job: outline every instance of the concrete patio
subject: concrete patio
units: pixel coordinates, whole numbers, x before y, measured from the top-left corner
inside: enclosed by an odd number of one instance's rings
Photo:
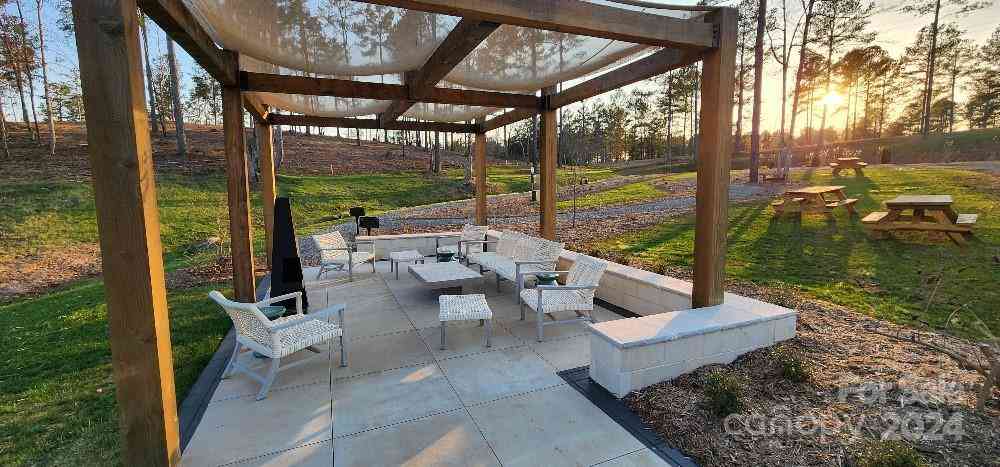
[[[377,273],[355,274],[355,282],[345,283],[339,273],[326,274],[323,281],[307,283],[308,299],[313,310],[335,303],[346,303],[345,319],[350,366],[339,369],[324,345],[324,357],[279,374],[267,400],[254,401],[258,385],[243,374],[221,381],[182,459],[187,466],[246,465],[356,466],[405,465],[505,466],[530,465],[669,465],[558,376],[556,372],[590,364],[590,336],[585,324],[577,323],[546,327],[546,341],[537,343],[533,315],[521,321],[510,283],[503,283],[502,292],[497,293],[492,273],[485,274],[484,284],[466,288],[465,293],[485,293],[494,315],[492,348],[483,348],[483,328],[476,322],[449,322],[446,351],[439,350],[438,294],[420,285],[404,268],[399,280],[393,279],[386,262],[378,262]],[[601,308],[594,312],[598,321],[619,320],[622,316]],[[265,364],[246,353],[242,357],[258,367]],[[306,278],[315,278],[315,270],[306,270]]]

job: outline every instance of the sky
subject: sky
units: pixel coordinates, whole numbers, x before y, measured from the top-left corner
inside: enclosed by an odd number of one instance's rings
[[[899,12],[900,6],[908,2],[904,0],[875,0],[876,14],[872,17],[870,29],[879,33],[874,45],[880,45],[897,58],[908,44],[912,43],[920,28],[931,23],[931,16],[919,17]],[[43,0],[43,15],[46,34],[46,53],[51,82],[66,80],[77,66],[75,39],[58,30],[56,23],[58,15],[58,0]],[[981,45],[1000,25],[1000,0],[994,0],[994,4],[988,8],[966,16],[957,16],[946,6],[942,12],[941,22],[954,22],[967,32],[967,36],[975,45]],[[762,129],[774,132],[779,126],[781,89],[780,69],[772,60],[766,63],[762,102]],[[194,75],[197,64],[178,46],[178,58],[181,66],[183,93],[190,87],[190,76]],[[166,54],[165,34],[155,26],[150,31],[150,50],[154,56]],[[31,30],[36,28],[35,2],[31,0],[21,0],[26,20]],[[8,92],[4,97],[4,106],[9,118],[17,119],[13,112],[17,103],[16,93]],[[790,6],[790,17],[792,21],[801,16],[802,9],[799,0],[787,0]],[[668,2],[661,0],[648,0],[656,3],[693,4],[693,0],[675,0]],[[7,3],[7,13],[16,15],[16,8],[12,1]],[[769,9],[779,5],[778,0],[769,0]],[[726,0],[721,5],[734,5],[737,0]],[[41,100],[40,83],[35,98]]]

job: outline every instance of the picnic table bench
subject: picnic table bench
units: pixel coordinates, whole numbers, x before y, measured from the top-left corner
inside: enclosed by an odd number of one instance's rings
[[[771,204],[777,215],[787,214],[820,213],[831,216],[834,209],[841,207],[846,208],[851,215],[857,214],[853,206],[858,200],[854,198],[848,198],[843,191],[844,186],[811,186],[786,191],[781,199],[775,200]]]
[[[958,214],[952,209],[953,200],[950,195],[902,195],[885,202],[888,211],[872,213],[863,218],[862,222],[872,237],[877,239],[885,238],[893,231],[913,231],[940,232],[961,247],[972,234],[972,228],[978,219],[978,214]],[[912,211],[911,215],[906,213]]]
[[[833,176],[839,176],[841,171],[845,169],[853,169],[856,176],[860,177],[864,176],[863,172],[863,168],[869,165],[861,159],[856,157],[849,157],[847,158],[838,158],[836,162],[832,162],[828,165],[833,169]]]

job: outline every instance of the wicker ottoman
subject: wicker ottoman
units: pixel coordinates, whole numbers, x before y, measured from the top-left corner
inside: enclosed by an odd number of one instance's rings
[[[439,317],[441,329],[441,335],[440,350],[446,349],[445,333],[446,323],[450,321],[473,320],[480,320],[480,325],[485,325],[485,347],[491,347],[490,340],[492,328],[492,312],[489,307],[484,294],[468,294],[464,295],[439,295]]]

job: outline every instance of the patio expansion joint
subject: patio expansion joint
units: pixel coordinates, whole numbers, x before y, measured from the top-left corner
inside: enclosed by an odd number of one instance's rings
[[[277,450],[235,460],[227,462],[222,464],[218,464],[217,467],[225,467],[243,464],[259,460],[268,457],[290,452],[299,449],[331,442],[333,438],[325,438],[325,439],[313,441],[292,447]]]
[[[435,356],[431,347],[424,339],[420,339],[434,360],[436,366],[453,392],[461,407],[454,411],[462,410],[470,419],[482,438],[499,464],[502,463],[493,446],[486,437],[485,433],[472,415],[467,404],[462,399],[457,389],[451,381],[448,375],[440,364],[440,360]],[[404,314],[416,329],[415,323],[404,310]],[[402,308],[402,306],[393,292],[393,296],[397,304]]]

